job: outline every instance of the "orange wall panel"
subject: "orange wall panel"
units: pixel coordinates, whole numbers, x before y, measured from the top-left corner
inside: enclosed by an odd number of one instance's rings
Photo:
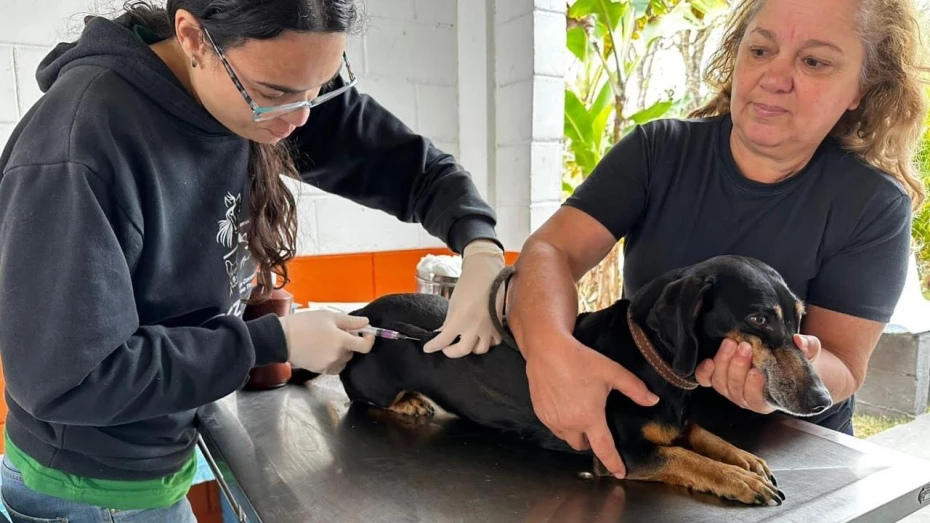
[[[286,287],[298,305],[303,306],[310,302],[365,302],[386,294],[416,292],[415,269],[420,259],[427,254],[450,255],[451,251],[444,248],[435,248],[350,254],[300,256],[290,262],[288,268],[291,281]],[[505,252],[506,264],[514,264],[519,252]]]
[[[291,282],[284,288],[294,296],[294,301],[302,307],[309,301],[327,302],[358,301],[370,301],[374,296],[373,257],[371,253],[312,256],[294,258],[288,266],[289,275]]]

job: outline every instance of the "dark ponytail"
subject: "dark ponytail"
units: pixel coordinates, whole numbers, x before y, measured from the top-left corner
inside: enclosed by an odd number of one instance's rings
[[[187,10],[207,29],[217,46],[224,51],[240,45],[251,39],[272,39],[286,31],[337,33],[350,33],[359,19],[353,0],[168,0],[166,7],[157,7],[143,0],[133,0],[125,4],[125,10],[135,24],[145,27],[161,38],[174,37],[174,22],[177,10]],[[262,301],[271,293],[271,272],[277,273],[279,288],[289,282],[286,263],[296,255],[297,218],[296,201],[280,176],[299,177],[286,141],[275,144],[250,143],[249,247],[260,268],[258,286],[249,301]]]

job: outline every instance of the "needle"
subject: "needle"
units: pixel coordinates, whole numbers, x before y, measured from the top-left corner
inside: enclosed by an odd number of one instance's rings
[[[349,331],[356,334],[371,334],[377,337],[381,337],[386,339],[399,340],[407,340],[420,341],[419,338],[412,337],[405,335],[393,330],[369,326],[363,327],[365,328]],[[340,313],[345,315],[345,311],[329,305],[325,305],[321,308]]]
[[[371,334],[378,337],[395,340],[410,340],[419,341],[419,338],[416,338],[408,336],[393,330],[369,326],[354,330],[350,332],[361,334]]]

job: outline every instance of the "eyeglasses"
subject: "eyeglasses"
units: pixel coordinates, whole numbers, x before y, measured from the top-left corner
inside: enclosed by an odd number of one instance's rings
[[[231,79],[245,100],[252,110],[252,121],[257,122],[268,121],[294,112],[304,108],[311,109],[344,93],[357,84],[357,79],[353,72],[346,53],[343,52],[343,64],[348,74],[348,79],[343,86],[318,96],[313,99],[275,106],[267,107],[261,107],[256,103],[245,89],[226,58],[205,28],[202,28],[204,34],[217,54]],[[341,74],[342,66],[338,72]]]

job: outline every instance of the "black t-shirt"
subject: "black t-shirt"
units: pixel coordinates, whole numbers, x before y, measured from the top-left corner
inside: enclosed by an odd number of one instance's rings
[[[828,137],[802,171],[780,183],[766,184],[745,178],[737,168],[730,149],[731,118],[727,116],[697,120],[666,119],[639,126],[616,144],[565,204],[588,213],[619,238],[624,238],[624,295],[630,296],[641,286],[665,272],[723,254],[746,255],[764,261],[780,272],[791,290],[808,304],[885,323],[889,320],[904,286],[910,244],[911,202],[903,187],[892,177],[864,163]],[[812,421],[838,429],[836,414],[851,411],[849,402],[842,402]]]

